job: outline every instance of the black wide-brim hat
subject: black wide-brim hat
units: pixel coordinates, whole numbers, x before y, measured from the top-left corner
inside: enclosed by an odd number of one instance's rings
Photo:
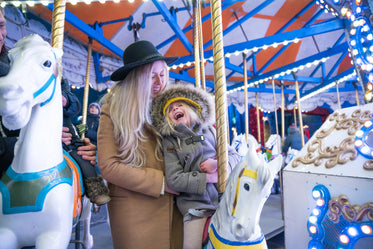
[[[175,61],[180,57],[166,57],[161,55],[151,42],[144,40],[139,41],[135,42],[128,46],[125,50],[123,54],[123,60],[124,66],[118,69],[111,75],[110,79],[113,81],[118,81],[123,80],[127,76],[130,71],[136,67],[150,63],[160,60],[164,60],[168,65]]]

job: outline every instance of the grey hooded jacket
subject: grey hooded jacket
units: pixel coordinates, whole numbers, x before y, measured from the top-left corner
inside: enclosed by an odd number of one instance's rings
[[[172,85],[167,89],[153,101],[152,116],[153,124],[163,137],[162,143],[164,152],[164,157],[167,185],[174,190],[181,193],[176,199],[178,208],[184,217],[189,214],[200,217],[206,217],[211,216],[218,206],[218,192],[214,183],[206,183],[206,174],[200,168],[201,163],[210,158],[216,158],[216,134],[213,126],[214,120],[214,107],[211,95],[201,89],[198,89],[191,85]],[[163,114],[163,109],[167,101],[172,98],[181,96],[190,99],[198,103],[201,108],[200,123],[194,123],[190,128],[182,124],[175,126],[173,130],[168,124]],[[229,173],[239,161],[240,157],[233,147],[229,147],[228,155]],[[197,137],[203,135],[204,141],[187,141],[192,137]]]

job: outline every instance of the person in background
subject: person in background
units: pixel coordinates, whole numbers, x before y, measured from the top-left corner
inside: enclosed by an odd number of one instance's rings
[[[283,150],[282,150],[285,155],[287,154],[289,148],[291,147],[292,149],[301,150],[302,146],[301,135],[299,131],[299,129],[294,123],[288,127],[288,135],[285,140],[284,143]],[[308,139],[307,137],[304,137],[304,141],[305,143],[309,140]]]
[[[207,218],[212,216],[219,204],[218,191],[216,184],[218,182],[216,149],[217,145],[215,128],[212,126],[215,122],[215,111],[212,96],[202,89],[194,86],[190,85],[172,85],[162,93],[155,98],[153,102],[152,112],[153,124],[163,137],[162,142],[165,166],[167,184],[173,189],[181,193],[176,198],[178,208],[184,219],[184,249],[200,249],[202,246],[202,237],[204,228]],[[233,147],[228,147],[228,159],[229,173],[240,160],[240,156]]]
[[[178,249],[182,248],[182,220],[178,210],[174,208],[173,195],[178,193],[174,191],[168,186],[164,176],[165,172],[161,150],[161,138],[151,124],[150,115],[151,100],[164,89],[168,82],[168,70],[167,65],[175,61],[179,57],[166,57],[161,55],[150,41],[141,40],[128,45],[123,54],[123,66],[115,71],[111,76],[111,80],[118,81],[112,88],[110,93],[106,94],[101,101],[101,112],[98,133],[98,163],[101,174],[108,183],[111,198],[108,207],[114,249],[167,249],[171,248]]]
[[[85,133],[85,137],[89,138],[92,143],[96,145],[97,145],[97,132],[99,124],[100,114],[101,109],[99,104],[97,102],[93,102],[89,105],[88,110],[86,124],[81,124],[77,125],[78,130],[79,134]]]
[[[305,137],[306,136],[309,140],[310,138],[309,126],[308,125],[304,125],[303,128]]]

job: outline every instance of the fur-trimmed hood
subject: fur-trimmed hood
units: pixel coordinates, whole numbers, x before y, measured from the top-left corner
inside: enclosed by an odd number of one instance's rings
[[[164,108],[168,101],[168,100],[179,97],[185,98],[193,101],[199,105],[201,109],[199,117],[201,121],[201,126],[207,126],[215,124],[215,110],[214,105],[213,96],[200,88],[197,88],[190,84],[172,84],[153,100],[152,111],[151,113],[152,117],[153,124],[156,129],[161,135],[166,136],[172,134],[172,130],[169,126],[167,122],[163,113]]]

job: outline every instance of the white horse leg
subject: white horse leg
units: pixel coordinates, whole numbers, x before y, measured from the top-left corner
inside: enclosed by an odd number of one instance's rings
[[[65,249],[68,247],[70,239],[69,235],[71,234],[71,230],[70,229],[67,233],[59,231],[53,231],[45,232],[39,236],[37,238],[35,242],[35,248],[38,249]]]
[[[9,229],[4,228],[0,228],[0,249],[14,249],[18,248],[18,243],[16,235]]]
[[[91,208],[92,204],[91,203],[87,197],[84,197],[83,202],[84,202],[83,207],[84,207],[81,219],[83,222],[83,245],[84,249],[89,249],[93,248],[94,242],[93,237],[91,234],[90,230],[91,214]]]

